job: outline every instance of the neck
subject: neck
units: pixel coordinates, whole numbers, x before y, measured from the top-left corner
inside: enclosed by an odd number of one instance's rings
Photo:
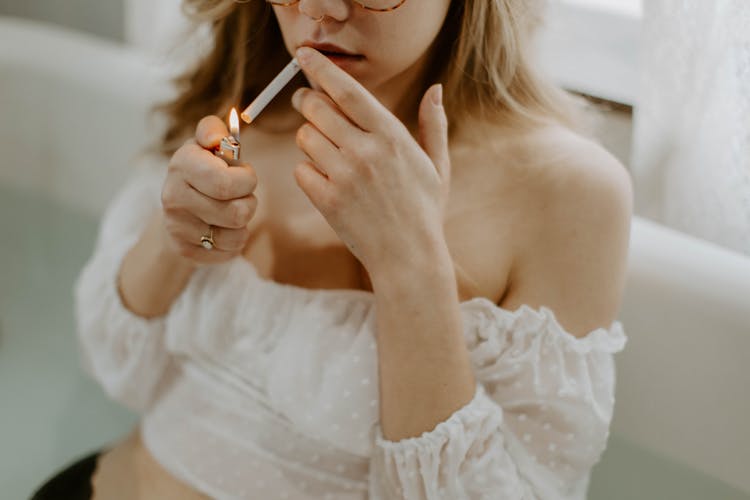
[[[414,136],[418,129],[418,112],[422,97],[422,84],[426,70],[427,53],[414,64],[373,90],[373,93],[383,105],[393,113],[407,128]]]

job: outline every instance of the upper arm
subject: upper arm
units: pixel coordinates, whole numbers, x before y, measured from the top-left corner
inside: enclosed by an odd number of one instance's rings
[[[579,338],[599,327],[608,328],[618,315],[626,274],[633,201],[632,184],[629,173],[620,163],[600,146],[586,142],[576,145],[574,152],[566,155],[552,168],[546,169],[529,193],[529,212],[533,227],[524,241],[522,254],[515,262],[508,293],[499,306],[513,311],[525,303],[534,308],[545,306],[552,310],[564,329]]]

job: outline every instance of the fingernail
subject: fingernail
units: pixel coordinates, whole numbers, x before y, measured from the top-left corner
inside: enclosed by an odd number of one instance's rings
[[[299,90],[295,91],[292,97],[292,105],[294,109],[299,110],[300,106],[300,102],[302,95],[302,89],[297,89]]]
[[[302,64],[307,64],[312,56],[312,50],[306,47],[299,47],[296,52],[296,57],[298,61]]]
[[[442,103],[442,84],[438,84],[437,89],[433,91],[432,99],[434,104],[437,105],[441,105]]]

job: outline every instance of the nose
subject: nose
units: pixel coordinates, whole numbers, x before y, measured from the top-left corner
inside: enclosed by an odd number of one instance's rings
[[[299,12],[315,20],[319,20],[324,17],[329,17],[339,21],[344,21],[348,17],[351,6],[347,0],[300,0],[298,6]]]

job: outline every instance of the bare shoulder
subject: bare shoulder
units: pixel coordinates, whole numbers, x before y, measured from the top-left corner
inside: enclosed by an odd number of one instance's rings
[[[527,156],[530,160],[525,165],[528,209],[533,211],[536,231],[550,236],[559,235],[560,231],[568,232],[562,228],[583,224],[589,227],[596,227],[603,223],[628,222],[632,213],[633,197],[632,181],[629,172],[621,162],[597,142],[560,127],[538,131],[526,139],[522,147],[528,150]]]
[[[607,327],[617,318],[625,279],[633,202],[633,189],[629,172],[619,161],[597,142],[562,127],[555,126],[538,129],[518,137],[508,146],[498,148],[507,160],[517,162],[509,170],[514,179],[523,218],[523,237],[511,272],[509,289],[499,306],[512,310],[526,304],[536,309],[543,305],[552,310],[563,327],[575,336],[583,336],[598,327]]]

